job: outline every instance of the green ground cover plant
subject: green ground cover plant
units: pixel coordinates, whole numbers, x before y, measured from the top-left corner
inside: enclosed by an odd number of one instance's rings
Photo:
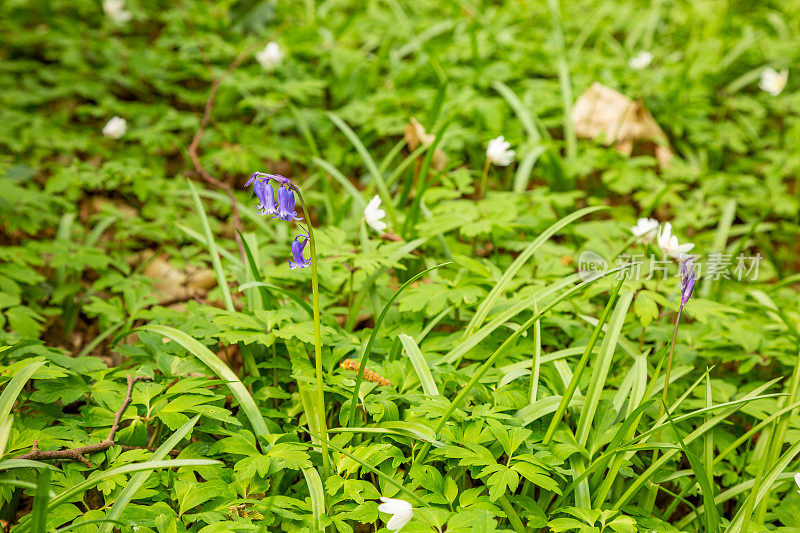
[[[800,525],[800,297],[800,171],[797,67],[800,56],[800,2],[664,1],[343,0],[267,1],[9,0],[0,7],[0,527],[11,532],[445,531],[582,532],[792,532]]]

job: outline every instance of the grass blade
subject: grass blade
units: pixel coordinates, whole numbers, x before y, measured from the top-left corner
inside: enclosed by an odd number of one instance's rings
[[[633,299],[634,291],[626,291],[617,300],[613,313],[609,319],[607,331],[600,348],[599,354],[595,360],[593,373],[585,395],[585,403],[579,419],[576,431],[576,438],[580,446],[586,446],[598,404],[605,386],[607,377],[626,316]]]
[[[248,309],[252,311],[263,308],[263,304],[269,300],[269,294],[265,286],[260,284],[263,280],[259,270],[257,261],[253,253],[253,249],[257,247],[257,243],[255,235],[251,233],[243,234],[239,232],[246,261],[244,265],[247,276],[248,282],[256,282],[252,285],[248,285],[259,290],[248,292]]]
[[[563,115],[563,128],[567,151],[567,158],[574,159],[577,155],[577,139],[571,116],[573,99],[572,91],[563,26],[563,21],[559,4],[559,0],[548,0],[547,4],[553,23],[553,31],[557,52],[557,63],[559,82],[562,97]]]
[[[253,398],[237,376],[212,352],[202,344],[182,331],[168,326],[153,324],[141,326],[140,330],[154,332],[169,338],[178,343],[199,359],[212,371],[219,377],[224,380],[232,393],[244,411],[257,437],[269,434],[266,424]]]
[[[231,311],[235,311],[235,307],[227,283],[213,236],[206,214],[199,196],[192,182],[187,180],[191,192],[195,207],[201,222],[205,237],[205,243],[208,249],[218,285],[222,293],[223,299],[227,310]]]
[[[312,158],[312,162],[326,172],[338,182],[342,185],[342,186],[350,195],[353,199],[358,209],[362,212],[366,207],[367,203],[365,201],[360,191],[335,167],[327,161],[318,157]]]
[[[398,227],[396,216],[392,199],[387,186],[375,162],[361,141],[355,133],[342,119],[330,111],[328,115],[331,120],[345,135],[351,142],[361,156],[378,189],[383,200],[383,205],[387,212],[394,228]]]
[[[719,527],[719,516],[718,511],[715,505],[714,494],[709,479],[709,474],[703,466],[701,459],[686,446],[674,421],[670,415],[667,407],[665,404],[664,409],[675,434],[678,438],[680,446],[690,465],[700,486],[704,503],[706,528],[705,526],[705,531],[711,533],[717,532]]]
[[[0,470],[15,469],[15,468],[36,469],[46,468],[53,470],[57,470],[59,469],[49,464],[38,461],[26,459],[13,458],[0,461]]]
[[[313,521],[312,530],[317,531],[324,531],[322,524],[322,516],[326,514],[325,501],[325,495],[321,478],[317,470],[313,468],[303,468],[302,471],[308,487],[310,496]]]
[[[6,385],[0,395],[0,423],[4,424],[19,394],[24,386],[34,373],[46,363],[43,362],[33,362],[20,369]]]
[[[513,191],[516,193],[522,193],[527,190],[533,168],[541,155],[547,151],[546,146],[538,146],[525,155],[520,164],[515,175],[513,185]]]
[[[569,384],[566,389],[558,408],[544,436],[543,443],[548,444],[551,440],[565,412],[568,405],[571,401],[583,372],[588,362],[589,356],[599,336],[603,326],[608,319],[624,280],[623,277],[619,282],[611,294],[609,301],[601,316],[597,325],[593,331],[586,349],[580,360],[576,366]]]
[[[34,499],[31,520],[30,522],[33,533],[46,533],[46,528],[50,496],[49,494],[51,471],[50,469],[42,469],[38,471],[37,484]]]
[[[124,487],[107,513],[105,518],[108,522],[99,528],[99,533],[110,533],[127,505],[135,494],[144,483],[150,475],[152,471],[143,471],[135,474]],[[156,450],[144,464],[160,461],[164,459],[170,451],[174,449],[180,441],[187,437],[201,416],[202,415],[198,414],[178,429],[160,446]]]
[[[403,345],[416,372],[423,390],[426,395],[439,396],[438,390],[427,363],[417,344],[413,338],[405,334],[400,334],[398,338]]]
[[[347,426],[352,427],[355,421],[355,415],[358,403],[358,395],[371,350],[373,344],[382,323],[391,306],[398,296],[412,283],[424,275],[432,271],[447,265],[451,263],[443,263],[427,269],[414,276],[404,283],[393,295],[386,304],[381,313],[376,321],[364,350],[361,355],[359,369],[356,378],[353,393],[351,400],[350,413]]]
[[[600,401],[625,319],[633,299],[634,291],[626,291],[616,301],[598,356],[595,360],[594,369],[585,396],[575,435],[579,447],[585,447],[588,440],[596,411]],[[584,481],[576,489],[576,505],[587,508],[591,507],[588,481]],[[571,458],[574,475],[580,475],[585,469],[584,458],[575,453]],[[574,394],[573,383],[577,385],[582,369],[580,361],[565,394],[570,392]],[[551,429],[557,427],[560,417],[555,416],[551,422]],[[621,286],[621,280],[611,298],[611,302]],[[588,362],[588,352],[585,352],[585,358]],[[551,433],[549,427],[547,435]]]
[[[574,221],[584,216],[607,208],[602,206],[594,206],[579,210],[561,219],[547,229],[526,248],[508,268],[495,286],[477,308],[476,312],[465,329],[464,336],[469,337],[482,325],[488,314],[499,298],[505,291],[514,277],[525,264],[545,242],[557,232]]]

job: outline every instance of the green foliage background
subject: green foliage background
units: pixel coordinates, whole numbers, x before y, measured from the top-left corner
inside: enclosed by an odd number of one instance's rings
[[[114,447],[80,462],[55,462],[49,488],[57,495],[87,479],[97,481],[48,510],[47,532],[72,523],[75,531],[101,531],[107,518],[132,476],[98,474],[145,461],[173,435],[178,459],[220,461],[153,470],[117,515],[127,531],[364,530],[386,524],[376,501],[381,495],[408,499],[416,508],[411,530],[706,531],[713,525],[697,508],[717,498],[715,528],[740,531],[735,519],[752,512],[751,531],[796,529],[800,505],[790,474],[798,469],[799,418],[792,409],[800,336],[798,242],[800,216],[799,93],[800,2],[632,1],[343,1],[126,2],[133,20],[119,25],[104,15],[100,1],[8,0],[0,6],[0,335],[3,386],[30,370],[0,427],[2,518],[29,528],[38,468],[15,468],[8,461],[29,450],[71,448],[103,440],[124,397],[126,373],[154,378],[137,384]],[[659,415],[663,377],[658,362],[668,349],[680,296],[674,264],[667,280],[628,280],[615,301],[613,276],[569,294],[497,357],[457,406],[450,404],[496,350],[529,319],[579,281],[575,265],[582,251],[598,252],[613,265],[631,242],[629,227],[642,215],[670,222],[681,240],[695,243],[695,252],[762,257],[756,279],[700,279],[679,329],[669,398],[674,425]],[[317,231],[320,272],[325,405],[314,402],[310,274],[285,265],[295,228],[258,216],[243,182],[256,170],[289,175],[302,187]],[[595,81],[642,101],[668,136],[677,158],[663,170],[645,149],[627,157],[593,140],[573,142],[567,107]],[[308,432],[321,417],[329,429],[347,426],[354,376],[340,361],[359,358],[383,306],[412,274],[445,262],[400,295],[377,332],[367,365],[393,385],[362,385],[356,431],[330,431],[332,468],[327,472]],[[144,273],[153,257],[163,256],[175,270],[210,269],[213,248],[203,232],[210,227],[236,308],[225,309],[221,287],[176,305],[158,306],[161,287]],[[254,267],[239,257],[228,197],[199,176],[188,154],[215,79],[221,81],[199,149],[201,166],[234,189]],[[605,306],[614,308],[566,415],[551,441],[544,436]],[[419,180],[427,151],[409,153],[402,132],[412,115],[437,136],[448,166]],[[517,165],[491,168],[486,198],[476,200],[487,141],[502,134],[517,151]],[[391,198],[390,227],[400,240],[382,239],[362,221],[363,207],[385,184]],[[608,206],[561,228],[503,283],[515,260],[545,230],[585,206]],[[235,69],[225,72],[239,53],[275,40],[286,55],[278,67],[266,72],[249,52]],[[228,379],[197,355],[205,347],[229,363],[257,407],[249,410]],[[601,459],[614,448],[655,442],[666,462],[652,472],[653,448],[635,450],[614,471]],[[789,68],[788,87],[776,97],[758,89],[764,67]],[[117,140],[102,136],[102,127],[114,115],[127,119],[127,133]],[[543,354],[537,397],[530,399],[532,357]],[[159,330],[133,330],[147,324],[168,325],[189,338],[183,343]],[[642,50],[655,56],[649,68],[633,70],[627,62]],[[209,226],[199,217],[187,179],[197,186]],[[581,484],[572,481],[593,464],[598,469]],[[474,317],[502,281],[498,299]]]

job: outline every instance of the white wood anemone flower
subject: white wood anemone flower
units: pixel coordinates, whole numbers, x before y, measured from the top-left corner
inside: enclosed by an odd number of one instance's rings
[[[639,70],[646,68],[650,65],[653,59],[653,55],[649,52],[643,51],[630,59],[628,64],[630,68],[634,69]]]
[[[515,156],[515,151],[510,149],[510,143],[505,141],[504,136],[500,136],[489,141],[486,151],[486,156],[488,161],[498,166],[507,166],[514,162]]]
[[[779,95],[784,89],[788,80],[788,70],[776,71],[774,68],[768,67],[762,71],[759,84],[759,88],[773,96]]]
[[[800,473],[796,473],[794,476],[794,480],[798,487],[799,489],[800,487]],[[798,493],[800,493],[800,490],[798,490]]]
[[[125,119],[118,116],[115,116],[107,122],[102,131],[103,135],[110,138],[117,139],[121,138],[127,131],[127,123]]]
[[[368,225],[377,231],[383,233],[388,226],[383,220],[386,216],[386,212],[380,208],[381,202],[380,196],[376,194],[367,205],[364,211],[364,218]]]
[[[679,244],[677,237],[671,233],[671,223],[668,222],[663,225],[661,231],[658,235],[657,241],[659,246],[663,252],[671,257],[679,259],[684,259],[688,253],[690,251],[694,248],[694,244],[692,243]]]
[[[275,42],[269,42],[262,51],[259,52],[255,55],[256,59],[265,70],[272,70],[280,64],[283,58],[283,53],[279,45]]]
[[[380,499],[382,503],[378,507],[378,511],[392,515],[386,524],[386,528],[393,531],[399,530],[407,524],[413,517],[413,509],[411,504],[405,500],[382,497]]]
[[[650,218],[639,218],[636,225],[631,227],[631,231],[634,236],[638,238],[638,241],[645,243],[650,243],[655,239],[659,223],[656,219]]]
[[[120,24],[124,24],[128,22],[132,19],[132,15],[126,8],[125,0],[103,0],[102,6],[106,16],[115,23]]]

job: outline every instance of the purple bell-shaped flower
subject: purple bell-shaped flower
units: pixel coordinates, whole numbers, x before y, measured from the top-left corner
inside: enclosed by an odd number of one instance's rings
[[[253,191],[261,203],[255,207],[259,211],[261,215],[269,215],[274,216],[278,214],[275,201],[273,188],[271,184],[260,179],[255,179],[253,182]]]
[[[281,185],[278,189],[278,216],[282,221],[301,220],[297,215],[295,208],[295,198],[292,190]]]
[[[312,262],[303,258],[303,253],[309,238],[308,235],[302,234],[294,239],[291,246],[293,261],[289,261],[289,265],[290,269],[303,268],[308,267]]]

